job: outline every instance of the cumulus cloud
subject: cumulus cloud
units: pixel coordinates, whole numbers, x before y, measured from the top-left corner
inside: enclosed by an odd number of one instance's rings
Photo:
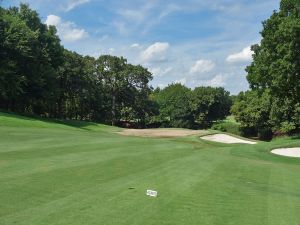
[[[204,85],[208,86],[217,87],[224,87],[226,84],[226,75],[220,74],[217,75],[210,80],[204,82]]]
[[[215,63],[210,60],[205,60],[201,59],[197,61],[196,62],[191,68],[190,71],[191,74],[200,74],[206,72],[208,72],[215,68]]]
[[[160,61],[161,61],[165,60],[165,56],[166,52],[169,48],[170,46],[168,42],[157,42],[155,43],[147,48],[147,49],[141,52],[141,55],[140,55],[143,62]]]
[[[245,48],[240,52],[229,55],[226,59],[226,61],[230,63],[243,62],[247,62],[251,60],[252,58],[253,51],[251,51],[251,47],[249,46]]]
[[[58,26],[60,23],[61,25],[61,18],[55,15],[48,15],[46,20],[45,22],[49,27],[49,25]]]
[[[62,39],[63,40],[68,42],[77,41],[82,39],[88,36],[88,33],[83,29],[77,28],[76,24],[72,23],[74,22],[66,21],[62,21],[62,20],[59,16],[53,15],[48,15],[46,20],[45,23],[49,26],[51,25],[56,26],[58,33],[58,34]]]
[[[154,67],[156,68],[151,68],[149,69],[152,74],[157,77],[160,77],[166,74],[167,74],[173,70],[173,67],[162,68],[160,67]]]
[[[91,1],[89,0],[69,0],[67,4],[64,8],[65,11],[70,11],[77,7],[77,6],[88,3],[89,2]]]

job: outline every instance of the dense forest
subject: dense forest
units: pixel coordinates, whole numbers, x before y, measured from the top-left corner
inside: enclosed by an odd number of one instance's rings
[[[140,65],[133,65],[127,62],[126,58],[107,55],[103,55],[98,58],[84,56],[68,50],[62,46],[55,27],[44,24],[39,17],[38,13],[25,4],[21,4],[20,7],[13,7],[8,9],[0,8],[0,106],[2,110],[54,118],[96,121],[114,125],[142,127],[183,127],[190,128],[207,127],[211,125],[213,121],[223,119],[229,114],[232,103],[229,93],[222,88],[200,87],[193,90],[179,84],[172,84],[163,89],[153,89],[149,83],[153,78],[151,73],[145,68]]]

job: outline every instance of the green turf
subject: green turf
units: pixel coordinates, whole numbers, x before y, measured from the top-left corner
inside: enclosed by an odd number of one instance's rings
[[[91,123],[56,121],[44,121],[1,113],[0,118],[0,224],[37,225],[47,224],[52,225],[93,225],[161,225],[165,224],[180,225],[210,225],[214,224],[251,225],[265,224],[276,225],[300,225],[300,159],[282,157],[269,154],[272,148],[284,146],[300,146],[300,139],[284,138],[268,143],[261,142],[257,145],[227,145],[203,141],[196,137],[169,139],[157,139],[121,136],[113,133],[119,129]],[[146,189],[158,190],[159,198],[150,198],[145,195]]]

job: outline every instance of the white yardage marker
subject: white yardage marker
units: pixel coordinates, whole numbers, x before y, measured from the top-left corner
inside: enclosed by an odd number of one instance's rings
[[[146,196],[147,195],[151,197],[157,197],[158,193],[157,191],[151,190],[147,190],[146,192]]]

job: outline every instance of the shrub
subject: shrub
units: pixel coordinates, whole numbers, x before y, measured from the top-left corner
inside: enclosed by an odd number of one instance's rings
[[[226,122],[219,122],[215,123],[212,127],[212,129],[230,133],[237,135],[241,135],[240,125],[238,123]]]

